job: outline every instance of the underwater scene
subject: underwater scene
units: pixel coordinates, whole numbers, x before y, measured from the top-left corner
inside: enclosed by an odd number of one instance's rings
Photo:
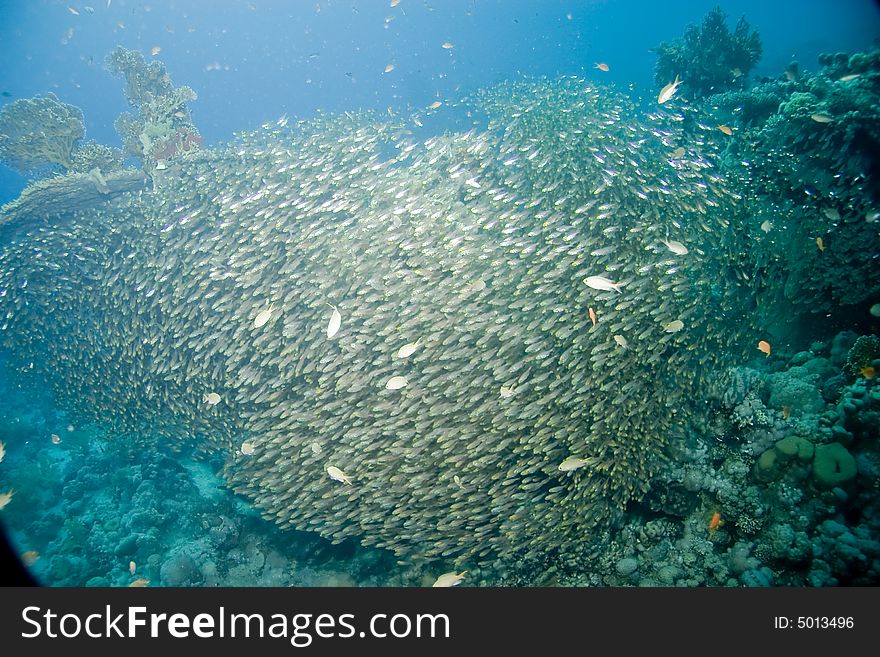
[[[819,587],[880,585],[880,44],[880,12],[873,2],[426,0],[4,1],[0,15],[0,524],[36,581],[49,586],[629,586]]]

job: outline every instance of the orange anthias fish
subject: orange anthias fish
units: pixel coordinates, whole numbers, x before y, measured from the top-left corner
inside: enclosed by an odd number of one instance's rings
[[[610,70],[608,65],[605,63],[601,62],[595,64],[594,68],[598,69],[604,72],[608,72]]]
[[[716,511],[712,516],[709,522],[708,530],[711,535],[723,524],[721,517],[720,512]]]
[[[789,419],[791,414],[791,410],[790,406],[784,405],[782,407],[782,414],[784,419]]]
[[[726,135],[728,136],[732,136],[733,132],[732,128],[726,125],[718,125],[717,128]]]
[[[592,307],[588,307],[588,314],[594,328],[597,324],[597,317],[595,311]]]
[[[817,237],[815,241],[820,252],[824,252],[825,248],[824,241],[822,237]]]
[[[768,341],[762,340],[758,342],[757,348],[763,353],[767,356],[769,356],[771,352],[771,347]]]
[[[875,378],[876,374],[875,368],[871,366],[867,366],[860,369],[860,374],[867,379],[871,379]]]

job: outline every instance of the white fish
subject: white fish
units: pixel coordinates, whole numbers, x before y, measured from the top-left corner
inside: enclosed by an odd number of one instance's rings
[[[613,282],[606,278],[601,276],[589,276],[584,281],[587,286],[593,289],[604,291],[609,291],[613,290],[619,293],[622,284]]]
[[[558,467],[559,470],[563,472],[567,472],[575,470],[589,464],[589,460],[578,457],[570,456],[563,461]]]
[[[766,220],[760,226],[761,230],[765,232],[766,233],[770,232],[772,230],[773,226],[772,222],[770,220]]]
[[[255,446],[253,442],[249,441],[245,441],[240,445],[240,450],[241,454],[248,456],[253,455],[255,450]]]
[[[331,479],[348,485],[352,485],[351,478],[338,468],[332,465],[326,467],[326,470]]]
[[[686,246],[680,242],[675,240],[660,240],[666,246],[668,250],[677,255],[685,255],[689,252]]]
[[[431,587],[450,587],[458,585],[465,577],[467,571],[463,571],[460,573],[455,573],[455,571],[443,574],[437,578]]]
[[[662,88],[658,96],[658,103],[662,104],[670,100],[676,92],[678,87],[681,83],[677,74],[675,80]]]
[[[326,331],[328,339],[334,337],[340,328],[341,326],[341,315],[334,305],[328,304],[333,310]]]
[[[502,385],[500,388],[500,394],[501,398],[506,399],[511,397],[515,394],[516,390],[513,386],[508,386]]]
[[[274,309],[271,305],[270,307],[262,311],[255,317],[254,322],[254,328],[260,328],[263,326],[271,319]]]
[[[385,388],[389,390],[397,390],[405,387],[408,383],[407,379],[403,376],[395,376],[390,378],[385,385]]]
[[[621,347],[625,349],[628,348],[628,342],[624,336],[620,335],[614,335],[613,338],[616,343]]]
[[[203,395],[203,401],[209,405],[213,406],[217,404],[222,400],[219,394],[215,392],[211,392]]]
[[[312,443],[310,447],[313,454],[318,455],[322,452],[322,448],[319,442],[316,441]]]
[[[683,329],[684,325],[683,321],[679,320],[673,320],[664,326],[664,331],[668,333],[674,333],[679,331]]]
[[[0,462],[2,462],[5,457],[5,452],[6,454],[5,447],[5,443],[1,441],[0,442]]]
[[[129,569],[130,575],[134,576],[136,571],[136,562],[132,560],[132,561],[129,562]]]
[[[421,338],[418,338],[416,342],[403,345],[397,352],[397,357],[402,359],[410,356],[416,351],[420,344]]]

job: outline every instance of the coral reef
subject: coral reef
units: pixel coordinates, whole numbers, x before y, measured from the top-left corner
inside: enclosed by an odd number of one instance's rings
[[[192,120],[187,104],[197,99],[196,93],[188,86],[174,87],[164,65],[158,61],[147,63],[141,53],[119,46],[107,56],[105,64],[108,70],[115,75],[124,77],[126,84],[125,94],[131,106],[138,110],[137,116],[122,112],[113,125],[123,141],[125,152],[142,160],[145,170],[150,172],[166,168],[166,160],[198,150],[202,144],[202,139]]]
[[[762,44],[758,33],[752,29],[744,17],[740,18],[732,34],[728,28],[726,15],[720,7],[715,7],[705,16],[701,25],[689,25],[682,37],[672,42],[663,42],[654,49],[658,57],[655,69],[655,81],[658,86],[665,85],[677,76],[684,82],[681,95],[693,98],[699,98],[712,94],[744,87],[749,73],[762,56]]]
[[[120,149],[107,146],[90,140],[77,147],[72,153],[69,171],[79,173],[88,173],[96,168],[103,174],[107,174],[123,170],[123,153]]]
[[[851,381],[864,375],[868,378],[873,378],[879,371],[874,364],[874,361],[880,359],[880,339],[875,335],[865,335],[858,338],[850,349],[845,363],[842,368],[843,372]]]
[[[61,101],[51,92],[44,95],[26,99],[19,99],[0,109],[0,161],[23,173],[58,164],[66,170],[71,168],[74,148],[78,140],[84,137],[85,129],[81,109]]]
[[[880,274],[872,256],[880,250],[880,233],[876,230],[880,193],[880,50],[848,56],[822,56],[823,68],[817,73],[766,81],[750,89],[714,95],[706,99],[706,107],[715,108],[705,120],[732,124],[737,129],[719,162],[728,173],[739,178],[752,219],[744,229],[751,237],[749,248],[743,250],[740,259],[751,263],[750,273],[765,284],[765,308],[773,308],[773,315],[800,317],[805,325],[814,324],[817,315],[870,303],[880,295]],[[767,324],[774,320],[766,312]]]

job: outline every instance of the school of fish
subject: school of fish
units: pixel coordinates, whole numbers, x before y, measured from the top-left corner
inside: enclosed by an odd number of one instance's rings
[[[646,490],[670,440],[696,411],[694,389],[736,349],[755,350],[746,318],[749,280],[732,271],[725,244],[738,202],[710,161],[725,139],[712,124],[675,159],[668,158],[681,136],[674,102],[641,115],[624,96],[574,77],[504,83],[463,101],[490,120],[417,141],[412,122],[429,118],[352,112],[244,133],[231,143],[168,164],[151,188],[5,230],[0,251],[0,336],[21,376],[44,377],[75,424],[98,420],[118,432],[227,455],[226,482],[280,526],[318,532],[335,543],[353,537],[405,557],[462,565],[495,559],[540,558],[577,547]]]

